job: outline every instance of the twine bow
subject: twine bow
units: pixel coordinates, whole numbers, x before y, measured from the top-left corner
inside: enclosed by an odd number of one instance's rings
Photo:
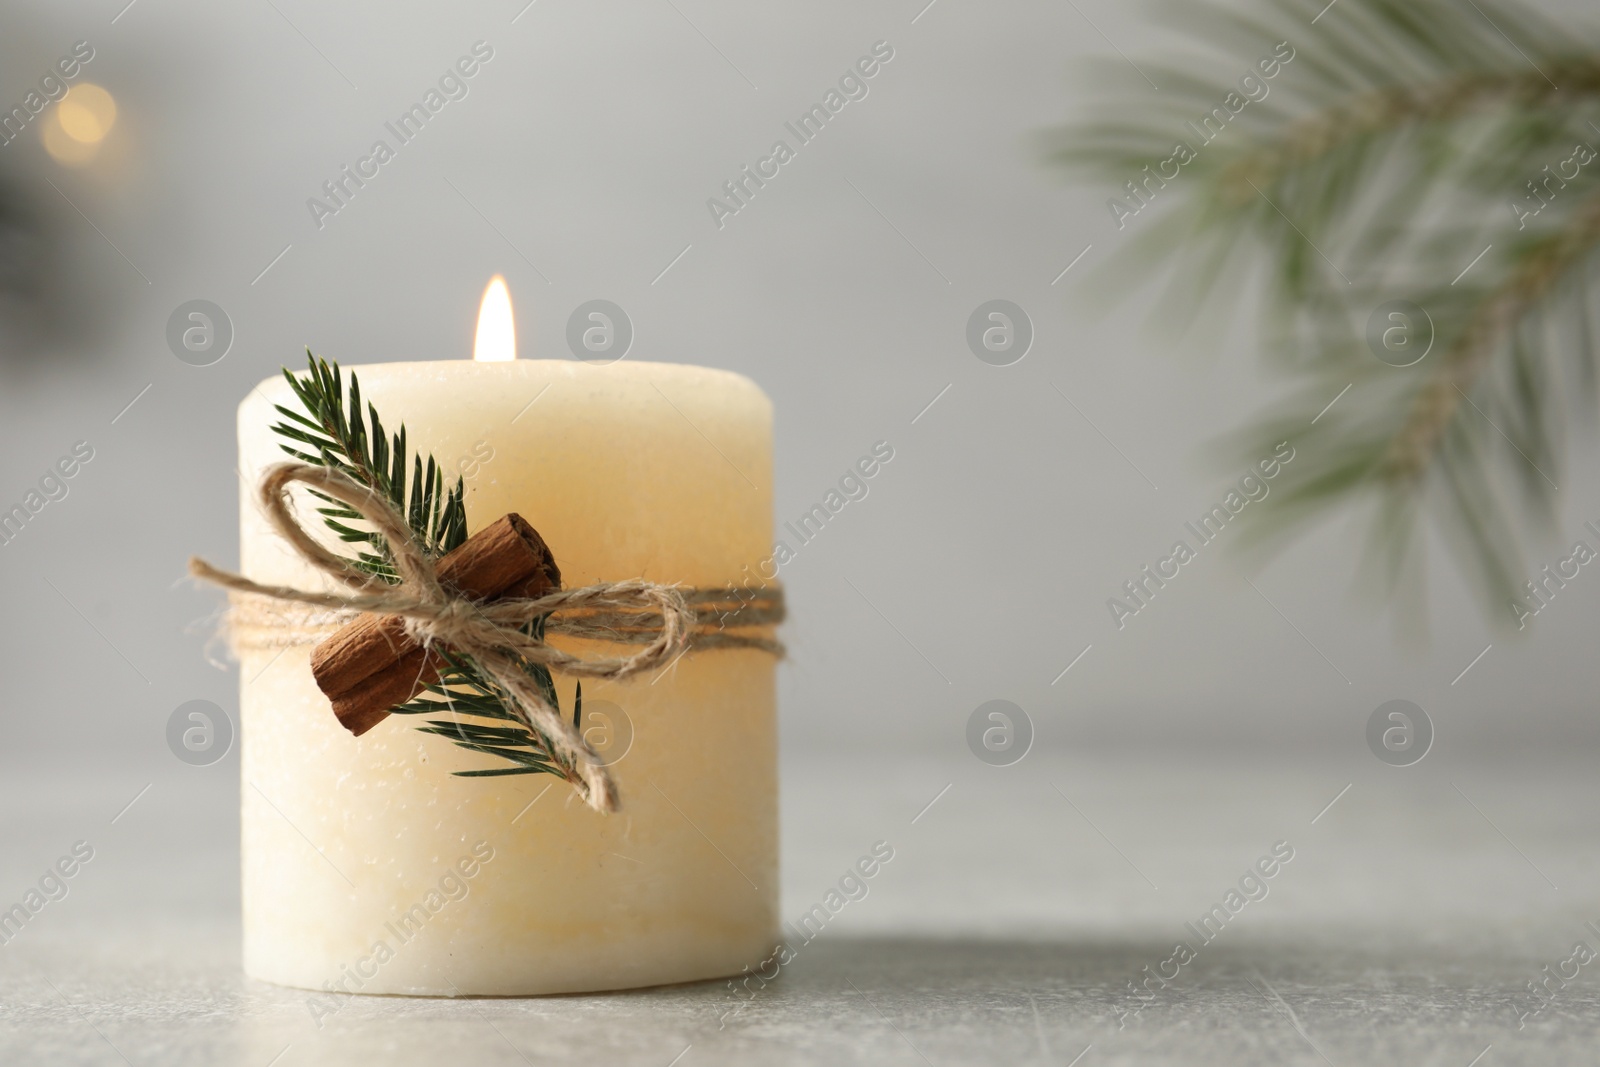
[[[719,632],[696,635],[703,622],[718,617],[694,606],[729,599],[728,591],[690,591],[637,578],[552,593],[535,599],[507,598],[482,603],[468,599],[440,583],[434,562],[418,544],[404,516],[391,502],[336,469],[303,463],[280,463],[267,470],[258,489],[259,501],[271,525],[308,562],[351,592],[318,592],[256,582],[191,557],[190,575],[236,592],[329,609],[402,617],[408,635],[425,647],[438,642],[471,659],[510,697],[509,709],[554,746],[562,764],[576,769],[574,784],[591,808],[603,812],[617,811],[617,793],[609,772],[586,740],[543,696],[524,666],[534,663],[565,674],[620,681],[664,666],[691,646],[759,649],[782,655],[782,646],[769,638]],[[288,490],[298,482],[356,509],[383,539],[400,580],[394,584],[367,572],[313,540],[295,516]],[[581,612],[582,620],[561,629],[579,636],[640,646],[629,655],[587,658],[559,650],[525,631],[530,620],[562,611]],[[782,620],[782,605],[769,596],[772,606],[741,619],[740,625]]]

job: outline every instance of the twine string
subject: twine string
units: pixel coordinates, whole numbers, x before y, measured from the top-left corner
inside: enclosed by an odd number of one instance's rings
[[[539,597],[476,602],[446,587],[400,511],[388,500],[337,469],[302,463],[283,463],[266,470],[257,493],[268,523],[309,563],[349,592],[320,592],[258,582],[191,557],[190,575],[229,590],[235,602],[237,644],[265,647],[310,643],[339,623],[363,613],[400,617],[409,636],[425,648],[437,643],[473,660],[509,698],[509,709],[556,748],[562,763],[576,769],[579,778],[572,783],[595,811],[617,810],[616,788],[604,764],[580,733],[544,697],[525,668],[534,663],[565,674],[618,681],[663,667],[691,648],[750,648],[782,656],[783,646],[768,636],[736,632],[741,628],[775,625],[784,615],[781,591],[774,589],[683,589],[638,578],[555,592]],[[383,539],[400,580],[396,584],[360,569],[353,560],[335,554],[312,538],[294,514],[290,488],[302,484],[355,509]],[[627,654],[588,657],[559,649],[527,631],[529,622],[550,615],[545,631],[630,647]],[[309,608],[300,625],[265,610],[271,604],[293,603]]]

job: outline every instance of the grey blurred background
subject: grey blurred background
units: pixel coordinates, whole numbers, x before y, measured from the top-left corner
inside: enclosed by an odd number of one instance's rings
[[[566,316],[587,299],[615,300],[634,321],[633,359],[711,364],[751,376],[775,402],[777,521],[797,519],[880,439],[896,457],[783,573],[792,610],[781,677],[787,912],[803,909],[878,831],[853,808],[865,790],[909,819],[949,781],[952,825],[906,853],[905,877],[860,929],[1103,930],[1132,916],[1167,928],[1205,905],[1294,819],[1298,829],[1349,780],[1353,823],[1310,894],[1263,922],[1302,931],[1311,918],[1357,926],[1422,900],[1450,914],[1540,915],[1546,888],[1450,788],[1460,768],[1494,762],[1518,769],[1495,787],[1498,823],[1562,883],[1594,867],[1559,844],[1595,800],[1591,790],[1527,797],[1548,765],[1579,766],[1600,735],[1594,703],[1600,580],[1582,576],[1522,635],[1494,625],[1440,552],[1427,560],[1427,640],[1401,635],[1383,608],[1351,594],[1363,528],[1353,515],[1264,560],[1211,547],[1120,631],[1105,606],[1243,474],[1214,444],[1276,398],[1245,327],[1219,347],[1166,342],[1144,331],[1156,288],[1102,314],[1080,292],[1120,242],[1101,188],[1071,186],[1043,162],[1043,134],[1083,110],[1087,57],[1144,54],[1179,42],[1137,4],[915,0],[750,5],[723,0],[552,0],[421,4],[77,0],[13,5],[4,18],[0,104],[8,108],[80,39],[96,50],[82,76],[115,95],[119,119],[95,161],[63,166],[32,131],[0,150],[0,174],[18,184],[54,245],[82,303],[11,324],[0,377],[0,504],[10,507],[79,439],[96,457],[0,554],[8,693],[0,761],[19,798],[8,819],[8,901],[74,835],[140,792],[167,865],[155,874],[128,860],[119,887],[86,888],[105,910],[180,906],[232,923],[238,756],[199,770],[173,760],[163,733],[174,707],[195,698],[236,709],[237,676],[205,662],[206,621],[219,599],[183,578],[188,555],[237,561],[234,407],[254,383],[313,350],[346,363],[469,357],[477,302],[492,273],[510,281],[523,357],[566,357]],[[480,39],[494,58],[345,208],[318,228],[305,204]],[[718,228],[705,204],[881,40],[895,58],[747,207]],[[1409,778],[1373,760],[1363,733],[1374,708],[1399,697],[1425,707],[1438,731],[1431,759]],[[1032,717],[1037,752],[1008,778],[967,753],[967,717],[988,699],[1012,700]],[[968,315],[995,297],[1023,306],[1037,330],[1031,352],[1012,367],[986,366],[966,346]],[[193,298],[221,305],[237,333],[227,357],[207,368],[180,363],[164,339],[169,314]],[[1565,514],[1532,567],[1555,561],[1600,511],[1600,482],[1584,440],[1560,478]],[[1472,842],[1461,865],[1425,863],[1391,813],[1449,810],[1431,839]],[[1492,904],[1450,910],[1447,893],[1472,878]],[[1138,953],[1109,967],[1112,987],[1150,960]],[[1083,822],[1049,791],[1054,780],[1082,806]],[[1528,954],[1554,960],[1564,933]]]
[[[1141,329],[1157,290],[1103,315],[1073,294],[1119,244],[1100,188],[1070,188],[1043,161],[1042,134],[1082,110],[1085,56],[1145,53],[1171,43],[1147,13],[1119,4],[890,4],[567,3],[309,7],[282,0],[230,7],[141,0],[119,15],[116,5],[36,5],[10,16],[0,100],[15,101],[79,39],[96,49],[82,76],[115,94],[120,116],[99,158],[78,168],[54,163],[33,131],[0,150],[0,160],[48,218],[84,296],[65,318],[86,338],[54,333],[5,357],[0,498],[12,505],[75,440],[89,440],[97,458],[2,554],[13,705],[6,759],[58,760],[87,745],[160,760],[164,717],[185,698],[233,702],[234,679],[207,666],[190,625],[215,608],[215,595],[180,581],[188,554],[236,560],[233,407],[253,383],[313,350],[346,363],[466,357],[485,280],[504,272],[516,302],[524,356],[564,357],[566,316],[592,297],[619,302],[638,331],[630,359],[703,363],[750,375],[777,405],[777,520],[798,518],[878,439],[893,443],[896,460],[784,573],[794,608],[783,678],[784,740],[797,750],[850,746],[884,754],[961,745],[965,716],[984,699],[1009,698],[1035,717],[1039,743],[1360,748],[1365,717],[1387,698],[1412,698],[1441,720],[1441,745],[1523,746],[1595,739],[1590,644],[1600,600],[1578,583],[1521,635],[1495,630],[1444,558],[1430,561],[1428,640],[1405,639],[1382,608],[1352,597],[1361,523],[1326,525],[1282,557],[1251,561],[1214,544],[1120,632],[1105,605],[1240,476],[1215,442],[1275,399],[1244,327],[1224,346],[1172,344]],[[880,39],[895,51],[869,88],[719,231],[706,204]],[[306,205],[479,39],[495,56],[397,158],[319,229]],[[1018,302],[1036,325],[1032,351],[1013,367],[983,365],[964,343],[967,316],[992,297]],[[191,298],[220,304],[237,333],[227,358],[204,369],[180,364],[164,342],[168,314]],[[1562,472],[1564,544],[1600,509],[1588,463]]]

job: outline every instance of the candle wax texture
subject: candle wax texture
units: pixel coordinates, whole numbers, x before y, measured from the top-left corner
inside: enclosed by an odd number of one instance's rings
[[[516,995],[618,989],[733,975],[762,961],[776,940],[778,873],[774,656],[748,649],[689,653],[663,671],[621,683],[585,682],[585,726],[592,743],[615,756],[631,722],[632,743],[612,767],[623,807],[611,816],[590,811],[566,782],[550,774],[462,779],[451,771],[507,765],[416,730],[420,716],[392,716],[358,739],[340,727],[309,671],[310,646],[243,652],[241,666],[243,964],[248,975],[280,984],[357,993]],[[671,364],[538,361],[484,364],[464,360],[351,367],[391,434],[405,423],[410,451],[437,457],[451,482],[463,472],[469,531],[512,511],[525,517],[550,544],[567,588],[637,577],[694,587],[754,583],[772,542],[771,404],[755,384],[733,373]],[[261,471],[282,460],[272,403],[300,410],[282,377],[264,382],[240,406],[242,569],[253,580],[311,589],[333,587],[269,529],[254,498]],[[610,656],[627,646],[568,643],[569,650]],[[564,715],[572,712],[573,679],[556,675]],[[302,500],[300,520],[322,537],[321,518]]]

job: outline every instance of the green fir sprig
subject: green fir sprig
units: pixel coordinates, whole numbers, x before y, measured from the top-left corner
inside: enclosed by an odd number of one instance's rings
[[[409,456],[405,425],[390,436],[373,404],[363,404],[358,378],[351,372],[347,392],[339,365],[308,353],[308,372],[299,378],[285,367],[284,374],[304,410],[274,405],[286,421],[273,425],[283,451],[302,462],[336,469],[390,502],[404,515],[418,545],[429,558],[438,559],[467,540],[463,478],[447,489],[442,466],[431,456]],[[445,664],[438,679],[407,702],[388,710],[395,715],[451,715],[428,720],[418,731],[448,737],[457,746],[503,760],[508,766],[454,772],[457,776],[472,777],[549,773],[573,782],[580,781],[577,769],[542,732],[518,713],[512,697],[469,657],[441,649]],[[362,527],[360,513],[341,502],[312,490],[322,504],[316,510],[341,541],[359,546],[354,561],[359,568],[394,584],[399,581],[392,553],[380,534]],[[560,703],[550,670],[544,665],[525,661],[521,663],[551,707],[559,711]],[[529,621],[524,631],[542,640],[548,615]],[[581,730],[581,681],[575,689],[573,726]]]
[[[272,430],[294,444],[279,444],[285,452],[301,461],[338,470],[386,499],[404,514],[423,553],[437,559],[467,539],[462,478],[446,493],[442,467],[431,457],[414,456],[407,492],[407,439],[404,424],[390,439],[374,406],[368,403],[364,423],[359,379],[350,374],[347,414],[339,364],[318,359],[308,351],[309,370],[306,378],[298,378],[285,367],[283,374],[304,408],[304,414],[278,404],[274,408],[289,421],[276,424]],[[399,581],[390,552],[379,533],[346,525],[361,518],[360,512],[320,492],[312,491],[325,505],[316,509],[342,541],[364,545],[357,557],[359,568],[393,582]]]
[[[1092,111],[1052,136],[1052,159],[1105,189],[1120,248],[1093,295],[1153,297],[1143,283],[1164,274],[1169,286],[1157,305],[1185,330],[1198,323],[1225,330],[1241,308],[1260,317],[1266,360],[1290,387],[1286,396],[1239,437],[1244,456],[1289,437],[1304,457],[1275,486],[1247,543],[1275,540],[1306,522],[1357,504],[1373,518],[1369,578],[1379,591],[1418,590],[1425,518],[1431,518],[1494,615],[1510,622],[1505,603],[1521,595],[1531,540],[1550,536],[1564,465],[1567,422],[1595,417],[1600,376],[1600,25],[1576,12],[1556,24],[1519,0],[1251,0],[1246,4],[1172,0],[1160,7],[1202,47],[1167,62],[1109,56],[1095,70],[1103,94]],[[1366,330],[1395,301],[1426,311],[1399,318],[1432,348],[1414,367],[1380,363]]]

